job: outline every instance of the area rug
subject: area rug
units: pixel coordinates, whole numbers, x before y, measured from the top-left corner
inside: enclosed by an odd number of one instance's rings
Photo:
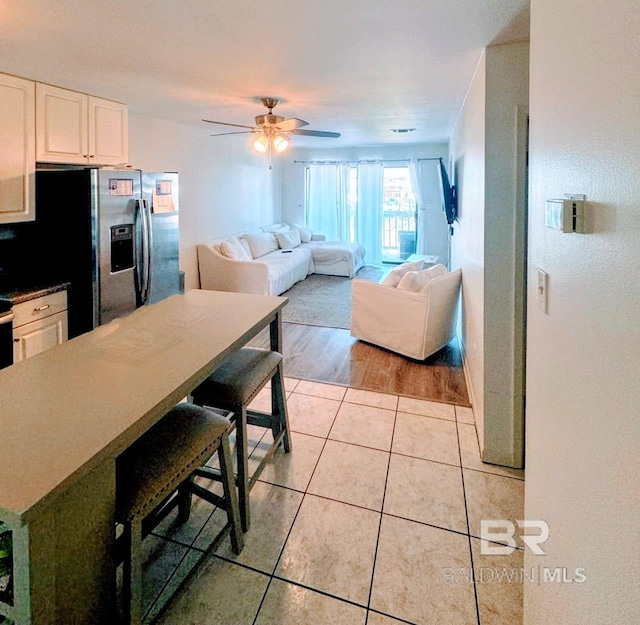
[[[343,277],[312,274],[281,295],[289,298],[289,303],[283,308],[283,321],[291,323],[349,329],[350,325],[351,303],[351,279]],[[363,279],[378,282],[383,273],[383,268],[365,264],[356,274],[356,279]]]

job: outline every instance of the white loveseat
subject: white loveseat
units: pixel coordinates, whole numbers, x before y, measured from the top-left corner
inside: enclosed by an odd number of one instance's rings
[[[280,223],[199,244],[197,249],[201,288],[208,289],[271,295],[279,295],[311,273],[353,277],[358,269],[364,265],[364,249],[360,244],[345,242],[327,242],[324,235],[311,233],[308,229]]]
[[[461,278],[461,269],[448,273],[444,265],[439,264],[425,270],[408,270],[395,287],[392,280],[387,284],[355,279],[352,284],[351,334],[355,337],[414,359],[423,360],[448,344],[454,338],[457,307]]]

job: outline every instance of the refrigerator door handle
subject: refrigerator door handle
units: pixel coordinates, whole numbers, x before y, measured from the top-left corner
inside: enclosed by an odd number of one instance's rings
[[[137,261],[135,286],[136,288],[136,298],[138,306],[142,305],[142,297],[144,281],[144,259],[145,251],[144,247],[146,238],[145,231],[146,233],[144,211],[142,205],[143,200],[139,199],[135,201],[136,231],[140,233],[139,245],[140,249],[136,251],[136,263]]]
[[[140,259],[142,265],[138,274],[138,282],[137,286],[140,299],[140,305],[147,305],[150,295],[151,273],[151,258],[152,240],[150,210],[148,203],[145,199],[137,199],[136,204],[137,212],[140,218],[141,244],[141,250]]]
[[[148,304],[151,296],[152,262],[153,238],[151,212],[151,205],[149,201],[145,199],[142,199],[145,218],[146,233],[145,260],[145,282],[143,294],[143,304]]]

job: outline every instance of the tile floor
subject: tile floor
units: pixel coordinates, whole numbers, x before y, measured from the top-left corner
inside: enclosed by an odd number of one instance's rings
[[[163,625],[322,625],[392,625],[401,623],[439,625],[516,625],[522,621],[522,585],[508,578],[523,566],[521,550],[507,556],[481,555],[479,538],[480,519],[522,519],[524,482],[522,473],[481,463],[471,409],[289,378],[285,379],[294,450],[289,454],[278,451],[251,492],[252,524],[241,555],[233,556],[226,538],[215,554],[202,555],[227,517],[202,500],[195,500],[189,522],[178,527],[169,516],[144,543],[147,554],[145,592],[148,617]],[[263,429],[250,427],[254,463],[264,451]],[[268,390],[254,401],[254,408],[268,410]],[[165,599],[182,585],[169,603]],[[473,570],[477,584],[468,581]]]

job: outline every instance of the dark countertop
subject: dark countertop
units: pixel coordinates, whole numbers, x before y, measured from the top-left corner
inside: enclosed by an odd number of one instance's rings
[[[44,296],[70,288],[70,282],[45,282],[41,283],[32,284],[28,286],[24,285],[17,287],[13,287],[4,289],[0,289],[0,303],[13,305]]]

